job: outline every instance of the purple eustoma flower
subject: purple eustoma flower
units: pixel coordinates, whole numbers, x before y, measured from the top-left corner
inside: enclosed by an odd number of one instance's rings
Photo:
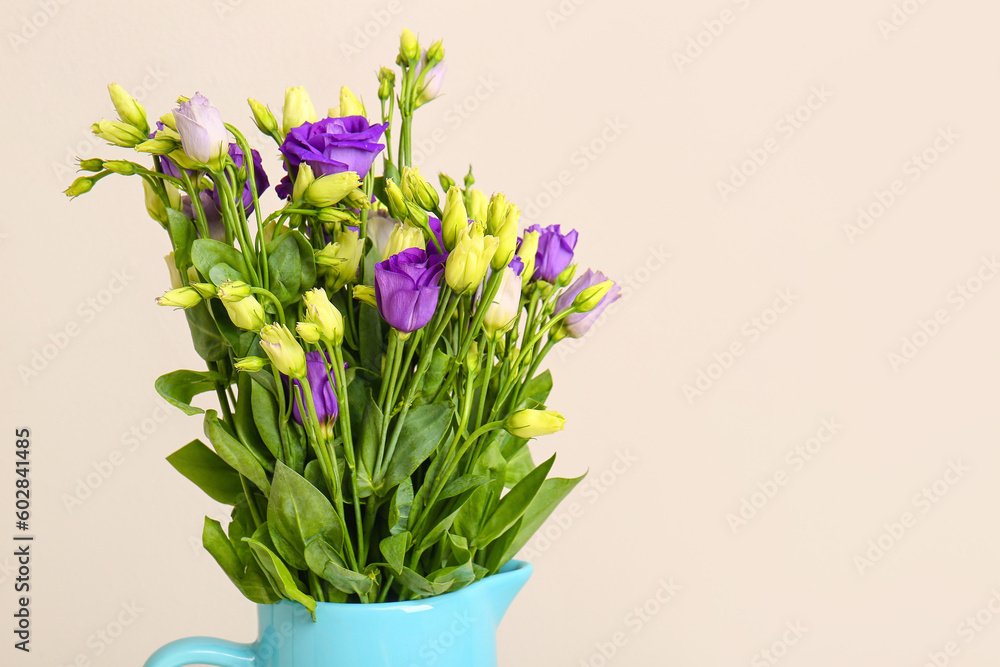
[[[567,268],[572,261],[578,237],[577,230],[572,230],[566,234],[562,234],[558,224],[548,226],[544,228],[536,224],[526,230],[540,233],[533,280],[543,280],[550,283],[554,283],[561,272]]]
[[[337,419],[339,411],[339,406],[335,391],[335,385],[331,384],[333,373],[328,374],[324,360],[324,354],[319,351],[310,351],[306,355],[307,372],[306,376],[312,393],[317,415],[320,423],[330,423]],[[293,396],[292,410],[295,421],[300,424],[304,424],[304,419]],[[302,388],[299,380],[293,378],[292,383],[305,408],[305,393]]]
[[[445,255],[429,254],[424,250],[413,248],[403,251],[375,265],[375,292],[378,309],[383,319],[396,329],[403,332],[415,331],[426,325],[435,314],[440,287],[439,283],[444,270]]]
[[[316,177],[348,171],[355,171],[362,180],[369,171],[376,157],[386,147],[379,142],[386,128],[385,124],[370,124],[364,116],[351,116],[339,118],[325,118],[314,123],[307,122],[291,130],[279,149],[286,160],[288,172],[276,189],[277,194],[283,198],[290,197],[300,163],[306,163],[311,167]]]
[[[585,335],[610,304],[618,300],[621,296],[620,286],[616,282],[594,309],[584,313],[575,313],[568,316],[562,321],[562,326],[568,337],[579,338]],[[561,294],[557,298],[555,304],[555,313],[560,312],[571,306],[575,298],[585,289],[609,279],[601,272],[595,272],[588,269],[585,274],[581,276]]]

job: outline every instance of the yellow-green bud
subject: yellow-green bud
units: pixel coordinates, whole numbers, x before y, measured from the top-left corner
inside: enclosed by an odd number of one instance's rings
[[[314,173],[310,165],[302,162],[299,166],[293,186],[292,202],[299,201],[303,198],[307,187],[315,180]]]
[[[133,126],[145,135],[149,133],[149,127],[145,110],[142,105],[121,86],[116,83],[111,83],[108,87],[112,102],[118,114],[120,120]]]
[[[342,209],[330,207],[324,207],[318,213],[317,218],[325,224],[329,225],[336,224],[341,225],[346,223],[351,226],[359,226],[359,220],[352,212]]]
[[[442,221],[442,232],[445,248],[450,252],[458,242],[459,233],[468,227],[468,216],[461,191],[457,187],[453,187],[448,190]]]
[[[558,289],[564,287],[571,283],[575,275],[577,268],[577,264],[571,264],[558,275],[555,285]]]
[[[160,117],[159,121],[165,126],[171,130],[176,131],[176,123],[172,112],[168,112]]]
[[[306,374],[306,356],[301,346],[289,329],[284,325],[277,324],[265,325],[260,331],[260,345],[278,371],[293,378],[302,379]]]
[[[520,246],[517,252],[518,257],[524,262],[524,268],[521,276],[523,288],[527,286],[535,271],[536,256],[540,237],[540,233],[536,231],[529,231],[524,233]]]
[[[143,179],[144,198],[146,209],[151,218],[163,225],[168,224],[167,206],[154,188],[147,181]],[[163,185],[168,199],[169,207],[175,210],[180,210],[181,206],[181,196],[178,190],[173,185],[164,182]]]
[[[317,344],[321,339],[321,335],[319,327],[315,323],[307,322],[298,322],[296,325],[296,331],[305,342],[311,344]]]
[[[239,359],[235,361],[234,366],[237,370],[245,372],[257,372],[263,369],[267,363],[267,360],[256,356],[247,356]]]
[[[306,323],[314,324],[317,328],[320,337],[325,341],[336,346],[342,345],[344,331],[344,323],[342,314],[330,301],[325,291],[320,288],[315,288],[306,292],[303,297],[306,307]]]
[[[284,136],[288,134],[291,129],[298,127],[304,123],[317,121],[316,112],[310,97],[304,87],[290,87],[286,89],[283,111],[282,128]]]
[[[422,230],[409,224],[403,224],[395,227],[390,234],[389,239],[385,246],[383,259],[387,259],[392,256],[410,248],[425,248],[424,236]]]
[[[470,345],[468,352],[464,361],[467,372],[471,375],[476,373],[480,366],[481,359],[479,345],[474,339]],[[488,360],[488,363],[492,363],[492,360]]]
[[[402,191],[405,197],[414,202],[426,210],[432,210],[439,205],[439,198],[436,191],[424,178],[419,172],[419,168],[411,167],[404,167],[402,173]]]
[[[102,120],[91,126],[92,133],[113,145],[131,148],[147,140],[147,135],[130,124],[116,121]]]
[[[366,110],[363,104],[347,86],[342,86],[340,92],[340,99],[339,114],[342,117],[355,116],[367,116]]]
[[[416,64],[420,56],[420,48],[418,40],[414,33],[409,30],[404,28],[401,35],[400,42],[400,56],[403,61],[410,65]]]
[[[114,173],[127,176],[134,175],[137,170],[137,165],[131,162],[122,160],[110,160],[104,162],[104,168]]]
[[[581,291],[576,297],[573,302],[573,306],[578,312],[583,313],[593,310],[603,299],[614,285],[614,281],[607,280],[591,286]]]
[[[469,170],[464,178],[464,184],[466,189],[470,189],[475,182],[475,178],[473,172],[472,166],[470,164]]]
[[[103,160],[96,158],[86,159],[80,160],[80,170],[91,172],[100,172],[103,168]]]
[[[432,66],[444,59],[444,55],[443,40],[438,40],[431,45],[427,50],[427,65]]]
[[[353,288],[352,294],[353,298],[372,307],[377,308],[377,302],[374,287],[370,286],[358,285]]]
[[[452,187],[456,185],[455,181],[445,173],[441,172],[439,175],[439,182],[443,191],[446,192]]]
[[[196,305],[203,300],[197,290],[190,287],[180,287],[165,292],[163,296],[157,298],[156,303],[161,306],[187,309]]]
[[[501,193],[494,193],[490,199],[488,205],[486,219],[482,221],[486,224],[490,233],[495,233],[502,225],[507,212],[508,203],[505,196]]]
[[[357,173],[352,171],[347,171],[318,177],[308,185],[303,195],[306,202],[316,207],[328,207],[338,203],[360,186],[360,180]]]
[[[378,92],[378,96],[381,101],[387,101],[392,97],[395,83],[395,72],[391,69],[386,67],[382,67],[379,72],[378,77],[380,85]]]
[[[278,128],[277,121],[270,109],[260,102],[252,98],[248,98],[248,103],[251,108],[254,121],[257,127],[263,134],[270,135],[276,135]]]
[[[159,131],[154,138],[146,140],[135,146],[135,151],[148,153],[156,155],[167,155],[179,150],[181,145],[179,141]]]
[[[364,191],[360,188],[356,188],[348,193],[342,200],[344,204],[351,208],[366,210],[371,208],[371,203],[369,197],[365,195]]]
[[[90,177],[83,176],[76,178],[73,182],[64,192],[67,196],[74,198],[88,192],[93,188],[95,181]]]
[[[493,300],[486,309],[483,320],[483,327],[489,337],[494,341],[500,339],[501,335],[512,327],[520,310],[521,296],[522,287],[520,278],[513,268],[505,267],[501,269],[502,273],[499,286]]]
[[[489,204],[485,195],[481,190],[474,188],[470,188],[465,192],[468,199],[468,207],[469,217],[473,220],[480,223],[486,224],[488,220],[488,210]]]
[[[249,296],[238,301],[222,301],[228,314],[234,325],[242,329],[250,331],[258,331],[266,322],[264,309],[254,296]]]
[[[516,250],[517,243],[518,223],[520,211],[514,204],[508,204],[505,214],[498,222],[498,228],[488,227],[489,233],[498,238],[499,244],[496,253],[493,258],[491,265],[496,271],[507,266],[513,258]],[[490,221],[494,219],[491,214]]]
[[[417,226],[423,228],[429,228],[429,216],[427,212],[417,205],[407,201],[408,214],[407,219]]]
[[[216,295],[225,303],[232,303],[240,301],[251,296],[251,287],[243,281],[239,281],[227,280],[220,285]]]
[[[317,252],[315,260],[321,274],[325,277],[327,291],[333,291],[339,290],[347,284],[357,280],[357,271],[363,254],[364,244],[353,230],[345,229],[336,234],[335,241],[328,244],[321,250]]]
[[[494,236],[484,236],[482,224],[476,223],[462,230],[456,245],[447,258],[445,269],[445,281],[456,293],[465,294],[474,291],[482,281],[498,246],[498,241]]]
[[[385,190],[388,202],[389,211],[391,216],[399,220],[404,220],[409,216],[405,195],[399,186],[390,178],[386,178],[385,183]]]
[[[565,418],[558,412],[546,410],[523,409],[516,412],[507,417],[504,424],[506,430],[517,438],[532,438],[554,433],[562,430],[565,425]]]
[[[205,299],[209,299],[217,296],[217,289],[212,283],[191,282],[190,286],[197,291]]]

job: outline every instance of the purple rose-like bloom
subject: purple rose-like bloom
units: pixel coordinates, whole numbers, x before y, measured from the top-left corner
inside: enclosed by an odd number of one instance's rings
[[[586,334],[608,306],[621,297],[621,289],[616,282],[594,309],[585,313],[574,313],[563,319],[562,325],[568,336],[574,338],[579,338]],[[556,299],[554,312],[558,313],[571,306],[575,298],[585,289],[609,279],[603,273],[593,271],[588,269],[585,274],[581,276]]]
[[[550,283],[554,283],[561,272],[567,268],[572,261],[578,237],[577,230],[572,230],[566,234],[562,234],[558,224],[548,226],[544,228],[536,224],[526,230],[540,233],[533,280],[543,280]]]
[[[291,130],[279,149],[287,161],[288,173],[276,188],[279,197],[286,198],[291,195],[299,164],[305,163],[311,167],[316,177],[354,170],[362,180],[367,175],[376,157],[386,147],[379,142],[386,128],[385,124],[370,124],[364,116],[351,116],[339,118],[325,118],[314,123],[307,122]]]
[[[416,331],[426,325],[435,314],[446,255],[429,254],[421,249],[412,248],[403,251],[375,265],[375,291],[378,310],[385,321],[398,330],[404,332]]]
[[[319,351],[311,351],[306,354],[307,370],[307,378],[312,394],[317,415],[320,423],[329,423],[335,421],[339,412],[339,406],[335,391],[335,385],[331,384],[333,377],[332,372],[328,375],[324,361],[324,354]],[[304,416],[299,412],[298,404],[292,396],[292,410],[295,421],[300,425],[304,423]],[[305,407],[305,393],[298,379],[292,379],[292,386]]]

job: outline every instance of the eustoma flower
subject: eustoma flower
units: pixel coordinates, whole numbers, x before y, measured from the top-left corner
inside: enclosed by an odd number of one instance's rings
[[[578,236],[577,231],[573,230],[566,234],[562,234],[558,224],[548,226],[543,228],[536,224],[528,228],[527,232],[539,232],[538,247],[535,260],[535,267],[533,279],[554,283],[559,275],[572,261]]]
[[[378,154],[384,149],[384,144],[378,143],[387,126],[380,124],[370,124],[363,115],[338,118],[325,118],[313,123],[307,122],[290,130],[280,150],[286,160],[289,172],[276,189],[279,196],[285,198],[289,195],[300,164],[304,163],[310,166],[317,177],[348,171],[356,172],[361,180],[366,176]]]
[[[429,255],[422,249],[407,249],[375,265],[375,291],[378,310],[385,321],[398,330],[404,332],[416,331],[426,325],[434,315],[440,289],[439,285],[445,259],[444,255]]]
[[[180,105],[173,113],[175,123],[185,154],[192,159],[203,164],[216,166],[220,157],[228,144],[228,132],[225,127],[219,111],[199,92],[194,97]]]
[[[519,259],[515,257],[510,266],[504,268],[499,287],[494,298],[486,310],[483,321],[483,327],[490,338],[496,339],[513,324],[519,312],[522,282],[520,276],[523,266]]]
[[[338,417],[339,407],[335,389],[332,370],[328,375],[327,369],[328,357],[319,351],[313,351],[306,354],[306,380],[309,384],[318,419],[321,424],[333,422]],[[292,379],[292,385],[308,415],[308,409],[305,403],[306,398],[299,379]],[[299,401],[292,400],[292,413],[296,422],[303,424],[305,420],[299,409]]]
[[[614,283],[604,296],[593,308],[586,312],[573,313],[565,318],[559,327],[562,334],[573,338],[579,338],[586,334],[607,307],[621,297],[620,287]],[[609,280],[603,273],[593,271],[588,269],[586,273],[578,278],[571,286],[558,296],[555,303],[555,311],[559,312],[571,306],[579,295],[585,290]]]

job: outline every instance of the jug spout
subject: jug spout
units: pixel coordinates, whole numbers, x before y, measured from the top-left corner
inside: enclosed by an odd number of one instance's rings
[[[533,568],[531,564],[523,561],[512,560],[500,569],[498,573],[482,580],[479,585],[484,585],[486,595],[496,623],[498,624],[506,612],[515,597],[524,586],[531,574]]]

